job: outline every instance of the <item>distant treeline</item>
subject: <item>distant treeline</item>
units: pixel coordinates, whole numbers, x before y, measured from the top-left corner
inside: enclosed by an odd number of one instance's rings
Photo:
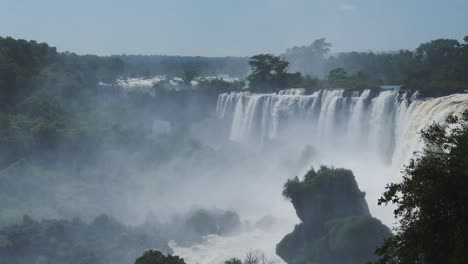
[[[27,97],[35,93],[40,92],[47,95],[59,95],[64,99],[71,99],[75,102],[81,95],[93,93],[93,90],[99,81],[112,81],[123,73],[124,67],[123,61],[117,58],[89,55],[79,56],[73,53],[65,52],[61,53],[57,52],[56,48],[51,47],[44,43],[38,43],[34,41],[17,40],[10,38],[0,38],[0,109],[4,111],[11,111],[18,102]]]
[[[113,56],[113,58],[120,58],[125,64],[125,75],[130,76],[147,76],[164,75],[181,77],[188,71],[194,71],[197,75],[204,76],[212,76],[226,74],[232,77],[245,77],[248,73],[249,69],[246,57],[206,57],[174,56],[152,55],[122,55],[118,56]]]
[[[331,44],[322,39],[317,40],[309,46],[294,47],[286,51],[281,57],[290,63],[288,72],[299,72],[306,77],[306,85],[313,86],[321,85],[327,87],[356,88],[369,86],[390,85],[402,85],[405,89],[420,90],[423,95],[430,96],[439,96],[459,92],[468,89],[468,35],[462,43],[453,39],[438,39],[422,44],[414,51],[406,50],[379,53],[373,52],[345,52],[337,54],[330,54]]]

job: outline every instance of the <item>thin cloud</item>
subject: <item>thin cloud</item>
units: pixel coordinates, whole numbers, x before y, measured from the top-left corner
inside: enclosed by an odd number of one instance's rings
[[[342,4],[339,4],[338,8],[343,11],[351,11],[355,9],[355,6],[354,6],[350,4],[340,3]]]

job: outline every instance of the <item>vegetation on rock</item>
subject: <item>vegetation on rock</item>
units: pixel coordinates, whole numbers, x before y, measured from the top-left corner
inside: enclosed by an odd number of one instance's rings
[[[359,190],[353,174],[350,170],[329,168],[323,166],[317,171],[311,169],[305,176],[303,180],[296,178],[287,181],[284,187],[283,195],[291,201],[301,222],[294,228],[293,232],[285,236],[277,246],[277,254],[290,264],[314,263],[326,264],[341,263],[362,263],[375,259],[374,251],[391,232],[388,228],[375,218],[371,217],[364,197],[364,193]]]

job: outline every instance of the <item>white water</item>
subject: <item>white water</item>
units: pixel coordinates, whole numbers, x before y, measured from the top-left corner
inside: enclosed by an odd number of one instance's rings
[[[468,108],[468,94],[457,94],[444,97],[422,100],[410,98],[395,91],[383,91],[374,96],[370,90],[348,94],[342,90],[334,90],[318,91],[310,95],[304,95],[303,89],[292,89],[272,94],[231,93],[218,96],[217,113],[221,120],[230,128],[229,139],[258,151],[258,162],[267,163],[274,170],[283,159],[292,159],[308,145],[313,146],[318,153],[308,163],[314,166],[327,165],[352,169],[360,188],[364,191],[372,214],[388,225],[393,224],[392,208],[377,206],[377,201],[387,183],[399,180],[401,176],[400,172],[415,150],[420,150],[422,146],[418,132],[432,122],[443,123],[447,115],[459,113]],[[270,230],[252,230],[228,237],[209,236],[204,244],[188,248],[172,246],[177,254],[185,258],[190,264],[199,263],[221,263],[226,259],[232,257],[242,257],[250,249],[260,249],[272,257],[276,244],[285,234],[291,231],[297,219],[291,210],[287,211],[279,207],[276,211],[279,217],[290,216],[287,220],[279,222],[275,228]],[[271,184],[280,185],[284,180],[281,176],[270,173],[271,180],[263,175],[254,176],[260,179],[264,178]],[[290,174],[303,175],[310,166],[309,165]],[[271,151],[278,151],[278,160],[271,160]],[[270,192],[273,187],[264,187]],[[270,153],[265,153],[263,149],[269,149]],[[277,197],[271,197],[276,201]]]
[[[378,156],[387,164],[400,168],[404,161],[408,160],[414,150],[418,150],[421,146],[418,133],[423,127],[433,122],[443,122],[448,115],[459,113],[468,107],[468,94],[458,94],[438,98],[422,100],[411,100],[396,91],[384,91],[372,98],[369,90],[349,96],[344,96],[344,90],[332,90],[318,91],[311,95],[303,95],[296,89],[276,94],[259,94],[239,93],[223,94],[219,96],[217,110],[220,117],[231,122],[230,140],[251,144],[262,144],[269,140],[280,139],[288,141],[288,137],[293,141],[300,138],[303,145],[310,143],[323,152],[355,151],[357,147],[360,153],[373,157]]]
[[[178,256],[182,256],[187,263],[195,264],[199,263],[201,264],[206,263],[221,264],[225,261],[232,258],[243,258],[247,252],[253,251],[257,251],[263,254],[276,263],[284,263],[275,253],[275,244],[281,240],[285,234],[291,232],[291,226],[296,223],[291,223],[290,219],[281,219],[281,221],[286,221],[287,224],[281,223],[277,223],[267,228],[249,228],[238,234],[225,236],[210,235],[206,237],[204,243],[195,245],[190,247],[178,247],[175,242],[168,243]]]

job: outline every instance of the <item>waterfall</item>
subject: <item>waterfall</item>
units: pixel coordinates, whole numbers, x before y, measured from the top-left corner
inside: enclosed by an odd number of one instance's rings
[[[468,94],[457,94],[436,98],[422,99],[408,98],[406,94],[395,91],[384,91],[371,95],[370,89],[359,92],[347,93],[343,90],[326,90],[318,91],[310,95],[305,95],[303,89],[291,89],[272,94],[253,94],[244,92],[219,95],[217,110],[219,117],[223,119],[231,126],[230,139],[242,143],[262,145],[272,140],[299,141],[304,145],[309,143],[322,151],[349,153],[359,149],[359,155],[367,155],[373,157],[379,157],[382,161],[400,166],[410,158],[413,152],[421,148],[422,144],[419,138],[419,131],[432,122],[443,122],[448,115],[459,113],[468,108]]]
[[[348,92],[344,90],[322,90],[307,95],[303,89],[291,89],[269,94],[253,94],[245,92],[219,94],[217,105],[217,113],[222,122],[230,128],[228,138],[249,150],[247,159],[236,159],[223,173],[237,197],[241,187],[245,194],[250,187],[255,194],[255,199],[236,203],[243,206],[247,203],[255,204],[251,221],[256,221],[255,214],[262,215],[267,212],[281,220],[269,229],[251,227],[248,231],[226,237],[216,236],[208,236],[203,243],[190,247],[171,245],[177,255],[183,256],[188,263],[220,263],[229,258],[241,256],[251,249],[259,249],[269,256],[275,256],[275,244],[289,232],[297,222],[292,208],[281,196],[281,188],[287,178],[304,175],[311,165],[315,167],[322,165],[342,167],[353,170],[360,189],[364,191],[371,213],[389,226],[395,221],[392,206],[378,206],[377,202],[387,184],[398,180],[402,166],[422,145],[418,131],[433,122],[443,122],[448,115],[459,113],[468,108],[468,94],[456,94],[438,98],[422,99],[396,91],[382,91],[377,93],[369,90]],[[296,162],[307,145],[316,149],[314,156],[301,165]],[[283,263],[281,259],[276,258],[277,263]]]

